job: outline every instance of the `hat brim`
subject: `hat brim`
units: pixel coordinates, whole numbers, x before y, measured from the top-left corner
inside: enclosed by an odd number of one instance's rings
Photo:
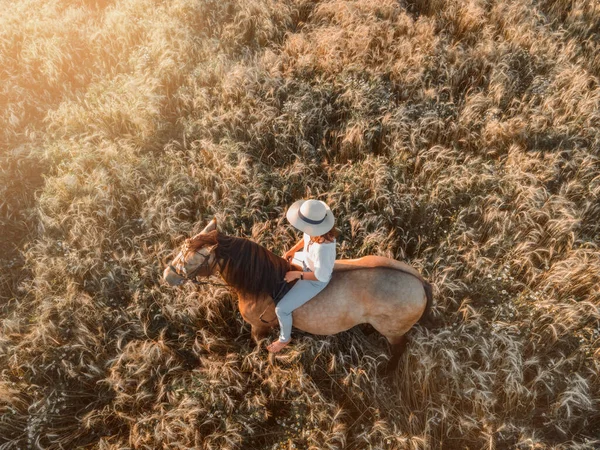
[[[299,230],[311,236],[320,236],[331,230],[334,226],[335,220],[330,208],[323,202],[322,202],[326,209],[326,213],[325,220],[319,224],[310,224],[304,221],[298,214],[300,208],[306,200],[298,200],[290,206],[286,214],[286,217],[290,224]]]

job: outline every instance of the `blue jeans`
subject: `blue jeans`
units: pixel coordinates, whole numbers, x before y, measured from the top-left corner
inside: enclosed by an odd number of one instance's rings
[[[315,281],[311,280],[298,280],[292,288],[278,303],[275,310],[280,326],[280,332],[279,341],[286,342],[291,339],[292,321],[292,312],[314,297],[327,286],[328,282]],[[303,260],[303,256],[302,252],[296,252],[293,262],[304,267],[304,272],[310,272]]]

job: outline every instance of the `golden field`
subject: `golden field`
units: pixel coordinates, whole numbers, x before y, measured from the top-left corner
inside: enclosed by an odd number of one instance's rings
[[[357,0],[353,1],[153,0],[1,0],[0,31],[0,449],[547,449],[594,449],[600,447],[600,7],[595,0]],[[365,325],[329,338],[296,332],[293,348],[273,360],[254,344],[236,306],[236,294],[220,286],[168,288],[159,277],[180,243],[216,216],[224,233],[251,238],[281,255],[299,237],[283,218],[288,204],[308,196],[328,201],[338,220],[340,257],[351,258],[378,253],[411,263],[434,285],[433,326],[415,326],[399,369],[390,380],[379,375],[389,356],[384,338]]]

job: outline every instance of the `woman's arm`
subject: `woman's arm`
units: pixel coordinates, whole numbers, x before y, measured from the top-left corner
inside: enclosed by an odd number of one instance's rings
[[[314,272],[310,272],[290,271],[286,273],[285,280],[288,282],[298,279],[308,280],[326,282],[330,280],[333,270],[336,258],[336,245],[320,245],[315,255],[314,266]]]
[[[303,279],[306,280],[318,281],[318,280],[313,272],[303,272]]]
[[[303,249],[304,243],[304,238],[301,238],[295,245],[292,249],[295,252],[301,249]]]
[[[289,271],[285,274],[285,281],[288,282],[288,283],[298,279],[301,279],[301,275],[302,273],[302,278],[303,280],[307,280],[318,281],[318,280],[313,272],[290,271]]]
[[[303,248],[304,244],[304,240],[302,237],[292,248],[285,253],[283,257],[288,261],[290,261],[293,257],[296,252]]]

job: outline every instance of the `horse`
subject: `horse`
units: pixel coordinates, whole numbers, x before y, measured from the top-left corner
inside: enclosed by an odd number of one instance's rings
[[[369,323],[386,338],[391,347],[391,356],[387,366],[388,372],[396,368],[407,343],[406,333],[417,322],[427,320],[433,301],[432,286],[413,268],[405,263],[381,256],[366,256],[362,258],[336,261],[330,283],[319,294],[293,312],[293,326],[301,330],[315,335],[332,335],[349,329],[361,323]],[[243,319],[251,325],[251,335],[258,345],[278,323],[273,299],[280,288],[287,271],[301,269],[256,243],[247,239],[225,235],[217,230],[217,222],[215,218],[198,234],[184,242],[178,254],[163,272],[163,278],[170,286],[177,286],[189,281],[199,284],[207,284],[198,280],[220,273],[223,280],[238,293],[238,306]]]

